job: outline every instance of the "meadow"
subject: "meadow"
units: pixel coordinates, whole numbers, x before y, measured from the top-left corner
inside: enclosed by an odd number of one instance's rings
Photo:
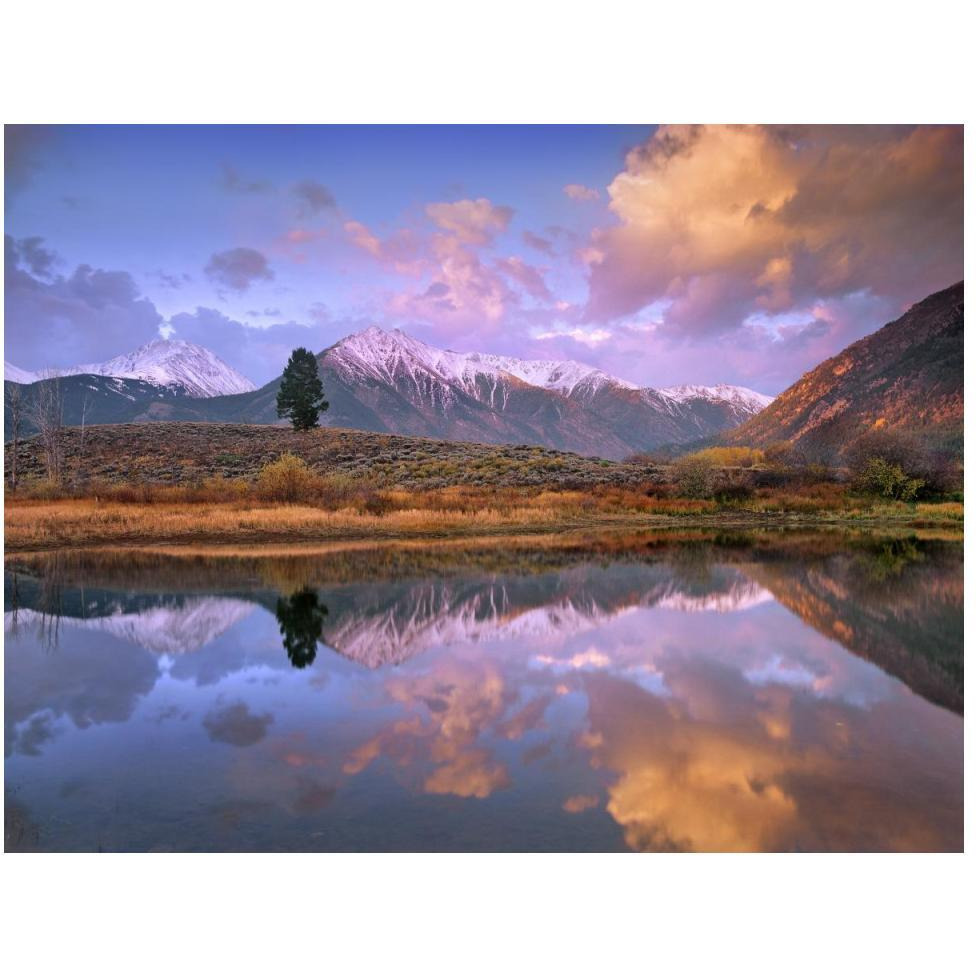
[[[45,477],[43,456],[33,440],[20,444],[18,487],[6,495],[5,540],[8,551],[83,545],[312,542],[348,539],[425,538],[635,526],[840,524],[962,527],[962,495],[943,489],[925,491],[925,479],[911,478],[896,465],[872,456],[864,465],[868,480],[791,457],[781,449],[709,448],[672,460],[642,457],[618,463],[530,446],[467,444],[323,428],[301,434],[279,428],[238,425],[142,424],[89,428],[83,444],[71,428],[65,434],[64,475],[58,484]]]

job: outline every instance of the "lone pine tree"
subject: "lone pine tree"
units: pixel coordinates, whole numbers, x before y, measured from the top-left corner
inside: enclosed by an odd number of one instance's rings
[[[293,351],[285,368],[277,396],[277,413],[279,417],[289,417],[295,430],[307,430],[318,426],[319,414],[327,409],[329,405],[324,398],[324,392],[315,355],[309,350],[301,347]]]

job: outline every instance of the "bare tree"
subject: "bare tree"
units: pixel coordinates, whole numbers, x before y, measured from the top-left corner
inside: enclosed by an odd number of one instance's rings
[[[63,389],[60,375],[50,371],[36,387],[36,395],[30,410],[31,419],[37,430],[44,454],[46,470],[49,481],[56,485],[61,485],[63,477],[63,444],[62,440],[63,420]]]
[[[86,386],[81,405],[80,432],[80,437],[78,463],[78,474],[84,479],[85,453],[86,417],[92,402],[92,390]]]
[[[17,465],[21,426],[23,418],[23,407],[22,388],[19,384],[5,383],[5,402],[9,412],[10,456],[10,485],[11,491],[16,491],[17,485]]]

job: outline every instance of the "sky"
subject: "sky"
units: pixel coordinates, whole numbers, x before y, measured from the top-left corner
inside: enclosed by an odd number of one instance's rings
[[[53,369],[110,359],[163,334],[203,344],[259,385],[277,376],[296,345],[317,351],[369,325],[400,329],[440,347],[585,362],[643,386],[728,382],[776,395],[824,359],[896,317],[914,302],[963,278],[963,145],[962,126],[646,126],[5,126],[5,359],[26,370]]]

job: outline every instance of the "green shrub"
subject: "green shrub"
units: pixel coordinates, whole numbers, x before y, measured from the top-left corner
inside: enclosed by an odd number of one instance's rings
[[[873,457],[866,460],[856,475],[855,486],[865,493],[895,500],[909,502],[914,501],[925,485],[924,479],[909,477],[899,464],[890,462],[881,457]]]

